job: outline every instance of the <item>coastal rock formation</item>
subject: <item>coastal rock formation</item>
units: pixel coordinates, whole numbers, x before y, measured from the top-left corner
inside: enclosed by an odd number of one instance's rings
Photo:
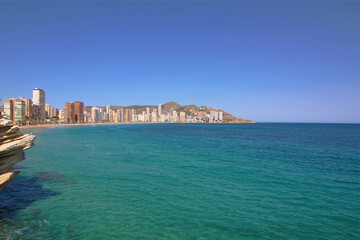
[[[7,185],[13,181],[15,176],[21,172],[19,171],[15,171],[13,167],[19,162],[25,159],[23,151],[32,147],[36,136],[28,134],[23,134],[17,125],[13,125],[11,121],[4,119],[0,119],[0,190],[4,189]]]
[[[236,118],[238,119],[234,119],[227,122],[230,123],[255,123],[255,122],[251,120],[247,120],[242,118]]]

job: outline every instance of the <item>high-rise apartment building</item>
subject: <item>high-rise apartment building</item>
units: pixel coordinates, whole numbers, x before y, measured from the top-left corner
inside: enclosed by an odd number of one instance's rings
[[[143,122],[146,122],[146,116],[145,111],[142,111],[142,117],[141,117]]]
[[[56,109],[53,107],[51,107],[51,113],[50,117],[57,117],[58,115],[58,109]]]
[[[150,121],[154,122],[158,122],[158,117],[157,110],[155,107],[153,110],[151,119],[153,119]]]
[[[65,105],[65,113],[64,111],[65,118],[65,122],[70,123],[80,123],[84,122],[84,104],[83,102],[75,101],[74,103],[70,102],[67,102]]]
[[[126,109],[125,112],[125,122],[131,122],[131,110],[130,109]]]
[[[91,112],[91,121],[94,122],[99,122],[100,120],[100,114],[99,116],[100,111],[98,107],[92,107]]]
[[[137,114],[136,117],[138,122],[144,122],[143,119],[143,115],[141,114]]]
[[[146,114],[145,121],[147,122],[151,122],[150,109],[150,107],[146,107]]]
[[[15,120],[15,98],[11,98],[9,99],[5,99],[4,102],[4,114],[6,118],[14,122]]]
[[[70,102],[67,102],[65,105],[65,122],[68,123],[73,123],[75,122],[75,118],[74,103]]]
[[[120,110],[120,122],[124,122],[125,120],[125,115],[124,110],[122,107]]]
[[[172,122],[172,117],[169,113],[165,111],[164,113],[165,121],[170,122]]]
[[[64,110],[60,110],[59,113],[59,118],[60,122],[64,122],[64,117],[65,119],[64,114]]]
[[[172,122],[178,122],[178,115],[176,111],[174,109],[172,112]]]
[[[116,112],[116,122],[121,122],[121,116],[120,109],[117,109]]]
[[[120,111],[118,108],[117,110],[113,112],[113,117],[114,115],[113,119],[114,117],[114,122],[120,122]]]
[[[160,103],[158,106],[158,115],[162,114],[162,107]]]
[[[33,103],[32,110],[32,118],[37,120],[41,120],[40,111],[41,108],[40,105],[34,105]]]
[[[214,121],[217,122],[218,122],[219,118],[218,115],[219,117],[219,112],[215,111],[214,114]]]
[[[85,108],[83,113],[84,115],[84,122],[89,122],[91,118],[91,110],[89,111],[88,112]]]
[[[108,119],[111,123],[112,122],[114,121],[114,117],[113,112],[115,112],[111,109],[109,109],[108,115]]]
[[[179,114],[180,118],[180,122],[184,123],[185,121],[186,123],[186,113],[184,112],[180,112]]]
[[[159,117],[159,122],[165,122],[166,120],[166,118],[165,114],[160,114]]]
[[[15,102],[14,114],[14,118],[15,122],[20,121],[26,120],[25,119],[25,103],[24,101],[20,99],[16,99]]]
[[[39,109],[39,116],[43,121],[45,118],[45,91],[38,88],[34,88],[36,89],[33,89],[33,97],[32,102],[33,100],[33,105],[37,105],[40,106]]]
[[[110,114],[106,113],[106,108],[105,111],[101,112],[100,116],[101,114],[101,120],[106,121],[110,120],[109,119],[109,115]]]
[[[23,97],[19,97],[19,99],[23,100],[25,103],[25,119],[27,119],[28,120],[33,118],[33,103],[32,99],[28,99]]]
[[[136,113],[135,109],[131,109],[131,113],[132,119],[131,118],[132,122],[136,122]]]
[[[50,118],[52,113],[51,110],[51,105],[49,104],[45,104],[45,116],[46,118]]]
[[[74,105],[74,121],[78,123],[82,123],[84,120],[84,103],[82,102],[76,101],[72,104]]]
[[[209,122],[214,122],[215,118],[215,112],[216,111],[212,110],[211,109],[210,114]]]
[[[223,122],[223,112],[220,111],[219,114],[219,121],[222,122]]]

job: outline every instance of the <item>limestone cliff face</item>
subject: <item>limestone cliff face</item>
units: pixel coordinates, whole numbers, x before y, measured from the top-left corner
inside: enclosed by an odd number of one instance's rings
[[[23,134],[18,127],[8,120],[4,119],[0,119],[0,191],[6,187],[9,183],[13,181],[15,176],[21,172],[14,170],[14,165],[21,161],[25,159],[23,151],[33,146],[35,138],[35,136],[28,134]]]

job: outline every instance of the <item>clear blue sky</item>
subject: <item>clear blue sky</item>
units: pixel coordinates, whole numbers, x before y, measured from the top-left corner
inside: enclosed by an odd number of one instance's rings
[[[79,100],[88,105],[113,105],[156,104],[175,101],[182,105],[195,104],[221,108],[237,116],[259,121],[300,122],[360,122],[360,3],[356,1],[263,1],[198,2],[182,1],[167,2],[163,1],[147,2],[86,1],[70,2],[54,1],[16,2],[0,2],[0,98],[25,96],[31,98],[34,86],[46,90],[46,102],[63,109],[65,102]]]

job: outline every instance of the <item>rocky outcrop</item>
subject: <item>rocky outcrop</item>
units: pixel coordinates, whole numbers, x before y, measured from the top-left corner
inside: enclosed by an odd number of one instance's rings
[[[227,123],[255,123],[255,122],[251,120],[247,120],[242,118],[238,118],[236,119],[227,121]]]
[[[21,172],[14,170],[14,165],[21,161],[25,159],[23,151],[27,149],[32,147],[36,136],[28,134],[23,134],[19,128],[10,121],[5,119],[0,119],[0,190],[4,189],[9,183],[13,181],[15,176]]]

